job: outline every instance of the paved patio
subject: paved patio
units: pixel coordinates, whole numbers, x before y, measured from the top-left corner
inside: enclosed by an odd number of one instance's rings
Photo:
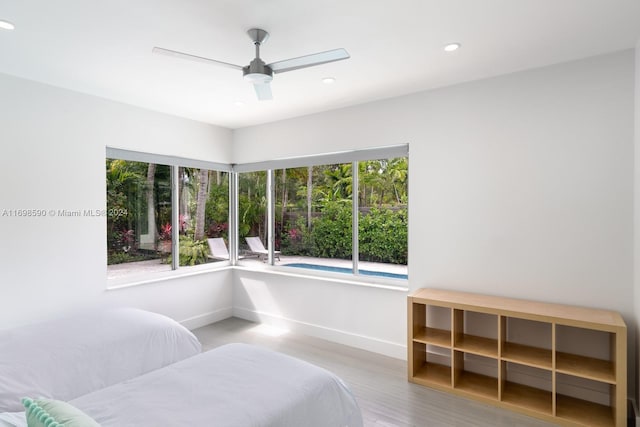
[[[107,266],[107,279],[121,279],[127,276],[132,275],[138,276],[142,274],[166,271],[171,271],[171,265],[162,263],[161,259],[111,265]],[[284,266],[287,264],[301,263],[352,269],[352,264],[351,260],[332,259],[296,256],[288,256],[280,255],[280,260],[276,259],[273,265]],[[397,274],[408,274],[408,270],[406,265],[400,265],[359,261],[359,269],[364,270]],[[263,268],[267,266],[266,262],[261,260],[256,257],[242,257],[239,261],[239,265],[248,267]],[[296,268],[296,272],[303,272],[303,268]],[[191,267],[180,267],[186,269]]]

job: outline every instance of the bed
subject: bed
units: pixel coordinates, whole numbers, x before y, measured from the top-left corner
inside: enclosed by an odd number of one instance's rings
[[[335,375],[314,365],[270,350],[245,344],[228,344],[146,374],[72,400],[69,403],[91,417],[103,427],[176,427],[181,426],[252,427],[362,427],[361,414],[355,399],[345,384]],[[13,414],[13,422],[7,425],[25,427],[24,414]]]
[[[201,353],[201,345],[195,336],[180,324],[165,316],[133,308],[116,307],[79,313],[62,318],[6,330],[0,330],[0,412],[24,411],[20,398],[27,396],[33,396],[69,400],[140,375]]]

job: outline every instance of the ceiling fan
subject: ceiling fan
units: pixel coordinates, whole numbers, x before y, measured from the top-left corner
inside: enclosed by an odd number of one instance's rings
[[[159,47],[154,47],[152,51],[154,53],[216,65],[223,66],[243,71],[244,79],[253,84],[257,96],[259,100],[273,100],[270,84],[273,78],[273,74],[281,73],[351,58],[346,50],[342,48],[327,51],[284,60],[267,64],[260,58],[260,46],[266,41],[269,36],[268,32],[262,29],[252,28],[247,33],[255,46],[255,53],[256,57],[246,66],[237,65]]]

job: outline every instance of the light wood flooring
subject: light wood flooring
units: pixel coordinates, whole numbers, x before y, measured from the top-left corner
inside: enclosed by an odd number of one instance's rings
[[[257,332],[257,324],[236,318],[231,318],[192,331],[200,340],[205,351],[227,343],[240,342],[263,346],[304,360],[334,372],[347,383],[355,395],[362,411],[365,427],[404,427],[408,426],[425,427],[451,426],[462,427],[472,426],[501,427],[544,427],[553,425],[540,420],[419,386],[408,382],[406,362],[374,353],[291,332],[278,336],[270,336]]]

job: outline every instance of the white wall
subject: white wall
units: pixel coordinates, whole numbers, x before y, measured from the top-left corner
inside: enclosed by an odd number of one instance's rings
[[[104,209],[106,204],[105,163],[105,146],[109,146],[222,162],[231,161],[230,144],[231,132],[225,129],[140,109],[82,94],[0,74],[0,141],[2,148],[0,159],[0,233],[2,240],[0,247],[0,329],[86,305],[113,301],[152,309],[193,325],[231,314],[231,272],[227,271],[132,288],[106,291],[106,220],[102,217],[53,217],[31,218],[2,216],[5,209],[40,209],[49,210]]]
[[[630,355],[635,361],[635,313],[640,314],[640,302],[634,305],[634,267],[634,196],[634,59],[633,50],[603,56],[236,131],[217,128],[7,76],[0,74],[0,179],[0,209],[97,209],[105,206],[104,160],[105,146],[236,163],[410,142],[410,288],[439,287],[613,309],[622,312],[630,328]],[[239,270],[219,272],[117,290],[106,291],[105,221],[101,218],[0,218],[0,302],[0,328],[96,302],[119,302],[163,312],[193,326],[234,313],[249,318],[278,322],[318,335],[403,358],[406,335],[406,296],[403,292]]]
[[[405,143],[410,143],[409,260],[410,288],[436,287],[610,309],[621,311],[631,329],[630,356],[635,357],[635,328],[633,294],[633,128],[634,58],[632,50],[406,96],[335,111],[234,131],[233,160],[238,163],[340,150]],[[405,298],[389,295],[390,300],[361,298],[356,292],[318,293],[307,299],[279,297],[277,315],[316,325],[317,332],[334,325],[312,314],[323,310],[343,320],[337,328],[344,334],[353,334],[405,346]],[[234,306],[249,306],[253,298],[253,274],[236,271]],[[283,285],[280,276],[261,276],[260,291],[280,296]],[[318,290],[317,282],[299,281],[299,288]],[[347,316],[352,307],[358,307],[358,315]]]
[[[265,323],[344,344],[365,349],[398,358],[406,358],[406,344],[397,340],[406,336],[406,321],[398,321],[394,316],[398,314],[400,307],[406,304],[406,291],[381,287],[367,287],[316,278],[305,278],[294,275],[238,269],[234,270],[233,309],[234,316],[257,322]]]

